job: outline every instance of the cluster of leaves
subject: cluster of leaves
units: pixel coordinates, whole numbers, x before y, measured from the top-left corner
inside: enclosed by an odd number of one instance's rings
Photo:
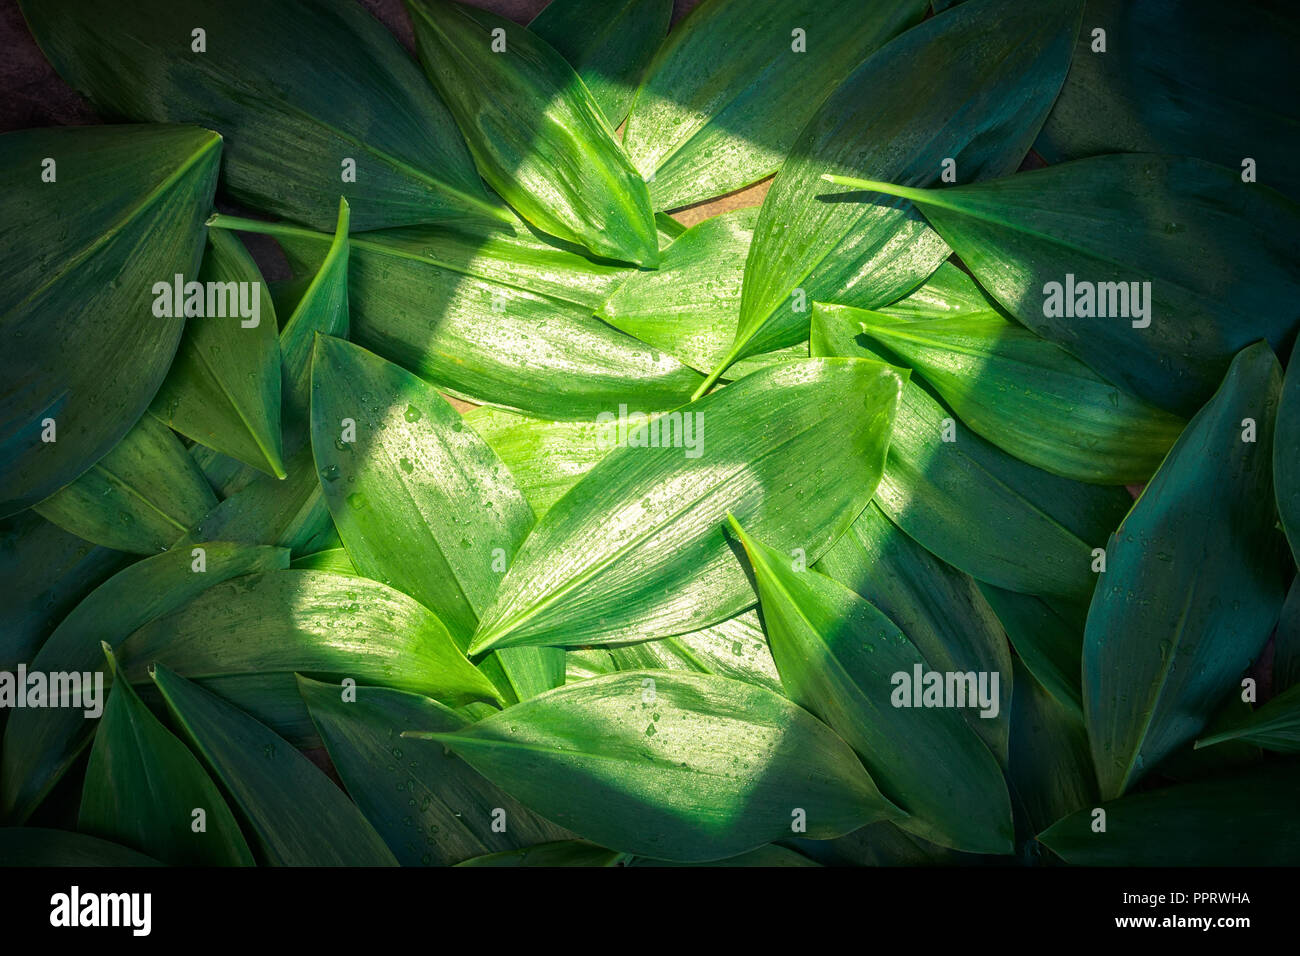
[[[98,721],[74,707],[9,709],[0,754],[0,863],[480,865],[949,863],[1005,857],[1085,863],[1293,863],[1300,851],[1300,588],[1300,372],[1281,369],[1300,320],[1298,124],[1280,78],[1300,46],[1296,22],[1264,1],[1024,0],[708,0],[669,33],[670,0],[555,0],[528,28],[445,0],[408,0],[420,67],[352,0],[21,0],[30,29],[57,72],[118,125],[0,135],[0,328],[4,328],[0,667],[106,675],[111,689]],[[1070,277],[1146,290],[1147,321],[1044,309],[1043,292]],[[156,308],[174,276],[255,291],[259,322]],[[898,706],[896,678],[929,672],[997,678],[985,707]],[[684,227],[665,213],[774,177],[763,203]],[[267,284],[238,232],[273,237],[294,277]],[[267,218],[210,215],[216,191]],[[644,412],[611,441],[609,417]],[[1032,149],[1052,165],[1021,172]]]

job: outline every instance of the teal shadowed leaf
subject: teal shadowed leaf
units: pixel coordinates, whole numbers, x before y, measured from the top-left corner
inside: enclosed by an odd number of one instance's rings
[[[340,191],[360,208],[352,224],[357,231],[465,218],[509,219],[507,211],[486,193],[451,116],[390,32],[359,5],[348,0],[143,0],[118,8],[86,0],[22,0],[21,9],[43,53],[68,83],[89,97],[103,114],[151,122],[203,122],[230,139],[222,170],[223,187],[238,203],[322,229],[332,228]]]
[[[197,272],[203,248],[203,219],[212,204],[222,143],[218,134],[193,126],[105,126],[30,130],[0,135],[0,247],[9,250],[0,266],[0,333],[9,344],[0,360],[0,406],[5,410],[0,430],[0,518],[21,511],[71,483],[104,457],[141,418],[166,374],[182,335],[183,315],[155,315],[153,287],[158,280]]]
[[[1272,436],[1281,383],[1280,364],[1264,342],[1241,351],[1213,399],[1196,415],[1106,547],[1106,569],[1093,597],[1085,629],[1083,687],[1085,715],[1103,798],[1120,797],[1164,757],[1192,740],[1263,649],[1280,615],[1285,587],[1280,558],[1282,546],[1272,511],[1259,505],[1272,500]]]

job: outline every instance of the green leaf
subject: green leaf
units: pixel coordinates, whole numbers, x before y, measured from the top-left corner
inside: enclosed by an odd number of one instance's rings
[[[1039,683],[1063,706],[1081,720],[1083,712],[1081,683],[1083,636],[1087,608],[1028,594],[1023,594],[980,583],[980,589],[988,604],[996,614],[1020,660]]]
[[[664,251],[658,270],[634,272],[596,312],[610,325],[668,353],[695,369],[705,371],[714,368],[730,347],[738,316],[745,261],[759,207],[748,207],[711,217],[686,231]],[[776,360],[807,356],[807,350],[797,345],[788,350],[757,356],[733,366],[728,377],[734,379]]]
[[[217,788],[190,751],[164,727],[135,694],[127,680],[115,680],[96,733],[85,778],[77,827],[82,831],[137,848],[166,863],[173,865],[253,865],[253,859],[236,821]],[[203,828],[196,831],[195,810],[203,810]],[[110,670],[116,675],[112,650],[105,645]]]
[[[1239,353],[1214,398],[1195,416],[1108,545],[1106,571],[1094,595],[1085,630],[1083,687],[1085,711],[1101,791],[1106,799],[1122,795],[1154,765],[1195,736],[1267,642],[1282,607],[1284,588],[1272,510],[1260,506],[1272,500],[1271,444],[1282,371],[1267,344],[1259,343]],[[1243,441],[1244,418],[1253,420],[1255,441]]]
[[[1288,91],[1288,66],[1300,45],[1300,29],[1288,9],[1269,0],[1248,0],[1226,4],[1218,0],[1087,0],[1085,21],[1065,83],[1034,147],[1050,164],[1112,152],[1156,152],[1193,156],[1238,169],[1247,155],[1256,161],[1258,180],[1295,197],[1300,191],[1300,116]],[[1096,28],[1106,31],[1106,52],[1093,52]],[[1233,57],[1223,57],[1224,44],[1231,44]]]
[[[673,8],[673,0],[551,0],[529,25],[529,30],[561,54],[577,73],[601,111],[611,129],[617,129],[626,117],[644,70],[667,33]]]
[[[28,511],[0,521],[0,579],[6,582],[7,598],[0,606],[0,669],[13,671],[18,663],[30,661],[58,623],[86,594],[134,559],[122,553],[94,546],[77,536],[68,533],[33,512]]]
[[[1281,763],[1257,771],[1134,794],[1101,804],[1106,813],[1106,832],[1092,832],[1093,809],[1089,806],[1060,821],[1039,835],[1038,839],[1070,864],[1093,866],[1285,866],[1293,864],[1300,850],[1300,832],[1296,829],[1295,797],[1300,785],[1300,767]]]
[[[658,240],[645,184],[624,155],[598,105],[571,66],[540,37],[510,21],[478,8],[436,0],[408,0],[406,5],[414,27],[417,52],[428,75],[460,126],[480,174],[523,218],[548,234],[581,245],[599,256],[653,267],[658,261]]]
[[[94,837],[60,830],[32,827],[0,827],[0,867],[99,867],[162,866],[162,863],[128,848]]]
[[[1197,740],[1195,746],[1197,750],[1230,741],[1243,741],[1257,745],[1263,749],[1289,753],[1300,752],[1300,686],[1293,686],[1226,728],[1212,727],[1212,732]]]
[[[540,240],[521,226],[516,231],[431,228],[396,230],[351,238],[349,274],[352,340],[414,372],[441,389],[468,400],[520,410],[537,417],[559,420],[589,420],[625,401],[651,411],[679,406],[702,377],[673,359],[608,326],[592,314],[630,270],[622,266],[598,262]],[[318,266],[331,237],[292,227],[218,215],[212,225],[273,235],[294,261]]]
[[[403,369],[341,339],[317,337],[312,369],[312,430],[315,461],[322,478],[325,498],[350,558],[361,573],[386,582],[412,596],[439,616],[460,648],[466,648],[483,612],[491,605],[505,569],[534,523],[532,510],[507,469],[492,451],[433,388]],[[536,649],[505,654],[499,661],[515,695],[526,696],[563,683],[563,650]]]
[[[1101,156],[982,183],[928,190],[839,177],[840,184],[913,200],[981,283],[1021,324],[1070,351],[1105,379],[1167,410],[1190,416],[1213,392],[1234,354],[1263,337],[1276,348],[1296,329],[1296,317],[1276,304],[1300,297],[1300,282],[1291,266],[1292,239],[1300,230],[1300,206],[1265,185],[1243,183],[1236,171],[1183,157],[1138,154]]]
[[[489,407],[471,408],[464,413],[464,421],[481,436],[506,465],[537,516],[542,516],[611,450],[600,440],[605,430],[596,422],[544,421]]]
[[[609,850],[584,841],[553,842],[480,856],[455,864],[464,867],[610,867],[620,865],[627,854]]]
[[[858,319],[867,338],[883,346],[924,377],[973,431],[1027,463],[1063,477],[1100,484],[1142,483],[1151,477],[1186,422],[1114,386],[1061,348],[995,313],[973,313],[952,318],[916,322],[866,310],[844,311]]]
[[[756,612],[749,611],[728,620],[688,634],[611,648],[607,651],[616,670],[682,670],[725,677],[768,688],[782,694],[783,687]]]
[[[98,545],[139,554],[152,554],[165,550],[218,503],[203,473],[171,430],[151,416],[144,416],[109,453],[78,479],[34,507],[35,511],[60,527]]]
[[[922,671],[937,674],[952,687],[951,673],[938,670],[888,617],[849,588],[817,572],[792,568],[788,555],[751,538],[734,519],[730,520],[754,572],[764,622],[783,685],[792,699],[822,719],[852,745],[884,793],[912,816],[899,825],[935,843],[973,852],[1010,853],[1013,837],[1010,800],[996,759],[951,703],[920,706]],[[976,684],[961,684],[962,707],[999,706],[968,698]],[[982,682],[981,694],[992,688],[993,675],[969,673],[966,679]]]
[[[1300,361],[1300,344],[1293,346],[1282,388],[1277,414],[1273,456],[1273,477],[1278,513],[1296,563],[1300,565]]]
[[[247,544],[268,544],[288,548],[295,554],[305,554],[337,545],[337,541],[309,443],[305,445],[286,462],[287,479],[279,480],[261,474],[246,486],[220,503],[197,523],[189,535],[172,547],[218,540],[236,541]]]
[[[184,317],[154,316],[152,283],[178,273],[193,275],[202,255],[203,219],[211,205],[221,150],[220,136],[195,127],[107,127],[28,130],[0,135],[0,247],[8,250],[0,267],[0,335],[9,343],[0,366],[0,518],[40,502],[73,481],[106,455],[140,419],[165,375],[183,331]],[[43,181],[44,172],[54,172],[55,181]]]
[[[396,860],[361,812],[314,764],[262,724],[210,693],[159,665],[150,672],[178,726],[239,809],[256,837],[256,855],[262,864],[289,866],[396,866]]]
[[[877,820],[903,816],[878,791],[847,744],[806,712],[770,690],[718,677],[652,670],[599,677],[553,690],[457,731],[424,734],[450,748],[488,778],[540,814],[603,846],[657,859],[701,861],[729,857],[791,834],[802,809],[810,838],[830,838]]]
[[[285,477],[280,424],[281,396],[281,361],[274,305],[257,265],[236,236],[217,230],[209,230],[206,255],[198,276],[199,283],[220,283],[227,293],[208,293],[205,315],[189,320],[173,365],[150,407],[151,413],[181,434],[277,478]],[[171,295],[171,282],[163,294]]]
[[[791,361],[757,372],[677,412],[632,430],[626,446],[615,448],[536,524],[504,577],[492,608],[483,615],[470,652],[520,645],[575,645],[617,643],[683,634],[728,619],[753,604],[752,592],[721,526],[730,511],[783,548],[802,548],[808,560],[817,559],[862,511],[878,483],[903,382],[893,370],[878,362],[843,359]]]
[[[1278,624],[1274,640],[1274,652],[1273,671],[1275,686],[1284,689],[1300,684],[1300,576],[1292,581]]]
[[[537,816],[442,747],[426,741],[401,739],[401,732],[409,727],[454,732],[468,724],[468,720],[427,697],[386,688],[356,687],[354,699],[347,699],[340,687],[299,677],[298,686],[333,762],[348,791],[403,865],[449,865],[483,854],[522,848],[542,841],[563,839],[567,832]]]
[[[898,301],[879,307],[878,311],[901,318],[920,319],[946,318],[974,313],[997,311],[998,307],[964,270],[950,261],[945,261],[922,285]]]
[[[345,548],[333,548],[305,555],[292,561],[290,567],[296,569],[326,571],[341,574],[358,574]]]
[[[195,559],[188,549],[177,549],[136,562],[107,580],[80,602],[51,635],[31,663],[30,671],[77,673],[100,671],[103,667],[101,641],[116,647],[139,627],[182,606],[204,590],[239,575],[287,566],[288,552],[276,549],[215,542],[204,545],[204,572],[195,572]],[[24,821],[64,774],[89,741],[94,728],[78,709],[61,708],[37,710],[16,708],[9,716],[0,755],[0,807],[7,821]]]
[[[1017,659],[1012,704],[1010,749],[1007,777],[1013,801],[1017,808],[1018,844],[1026,827],[1029,838],[1066,816],[1087,807],[1095,807],[1098,798],[1096,781],[1086,732],[1081,714],[1066,707],[1046,691]]]
[[[883,0],[866,7],[853,0],[712,0],[693,11],[670,35],[650,65],[627,122],[624,146],[640,174],[648,181],[654,209],[677,208],[729,193],[771,175],[781,167],[805,122],[848,73],[879,46],[920,20],[926,9],[925,0]]]
[[[258,0],[144,0],[121,10],[86,0],[23,0],[20,6],[43,52],[66,81],[89,97],[102,113],[152,122],[202,122],[226,136],[233,145],[223,162],[223,188],[239,203],[324,229],[332,227],[339,193],[345,194],[360,210],[353,224],[357,231],[475,216],[501,218],[507,214],[486,195],[453,119],[388,30],[358,5],[342,0],[286,0],[271,5]],[[205,32],[205,51],[196,54],[191,32],[200,25]],[[353,181],[344,179],[346,159],[356,160]]]
[[[283,379],[281,385],[286,431],[308,430],[311,396],[312,354],[316,334],[346,339],[350,331],[348,291],[349,244],[348,239],[351,211],[346,199],[340,199],[337,225],[333,239],[320,267],[311,278],[280,333]],[[309,444],[309,436],[304,435],[304,442]]]
[[[918,383],[909,381],[905,388],[876,502],[894,523],[939,559],[983,582],[1022,592],[1063,596],[1081,604],[1090,598],[1095,582],[1090,570],[1094,546],[1099,548],[1127,511],[1132,499],[1123,490],[1082,484],[1055,477],[1011,457],[972,433],[957,431],[954,417]],[[856,326],[841,307],[814,305],[811,348],[814,355],[876,356],[855,337]],[[954,441],[942,440],[949,429]]]
[[[870,170],[878,177],[920,184],[939,180],[945,159],[954,159],[956,175],[963,182],[1011,173],[1021,163],[1065,75],[1083,0],[1069,0],[1046,7],[1009,0],[973,0],[960,8],[922,23],[871,56],[824,103],[800,135],[764,203],[748,260],[733,359],[800,342],[808,335],[807,302],[824,301],[873,308],[892,302],[920,285],[950,253],[948,247],[910,208],[849,202],[828,194],[820,178],[827,172],[858,174]]]
[[[118,654],[122,672],[135,682],[144,681],[146,669],[157,661],[191,679],[239,674],[256,675],[283,673],[285,686],[295,691],[293,672],[330,674],[421,693],[457,706],[480,700],[497,700],[495,689],[465,658],[438,617],[409,597],[375,580],[320,571],[285,570],[242,577],[210,587],[187,603],[141,627],[122,644]]]
[[[962,712],[969,725],[999,761],[1005,765],[1011,700],[1011,659],[1000,624],[971,578],[941,562],[892,524],[874,502],[868,506],[850,528],[817,562],[816,570],[858,594],[897,626],[931,666],[941,671],[999,673],[998,717],[984,717],[969,709]]]

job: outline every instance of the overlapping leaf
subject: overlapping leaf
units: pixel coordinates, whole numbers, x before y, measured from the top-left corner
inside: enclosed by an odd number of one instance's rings
[[[646,186],[621,150],[600,108],[571,66],[539,36],[503,18],[478,8],[440,0],[406,0],[415,31],[416,47],[426,71],[461,128],[480,174],[526,220],[551,235],[581,245],[596,255],[653,267],[658,261],[658,241]]]
[[[729,511],[783,548],[799,547],[813,561],[851,524],[873,494],[882,470],[903,380],[884,364],[848,358],[784,362],[753,374],[670,415],[633,429],[625,446],[614,449],[536,524],[502,581],[494,605],[482,617],[470,651],[521,645],[573,645],[626,642],[689,632],[732,617],[754,600],[721,526]]]
[[[925,0],[882,0],[865,8],[852,0],[712,0],[699,6],[671,34],[650,65],[627,122],[624,147],[648,185],[655,210],[677,208],[728,193],[771,175],[781,167],[805,122],[842,79],[878,47],[922,18]]]
[[[287,566],[288,553],[284,550],[216,542],[203,545],[201,573],[189,550],[176,549],[132,564],[95,589],[64,619],[31,662],[31,670],[46,672],[93,672],[103,669],[101,641],[115,648],[141,626],[180,607],[202,591],[237,576]],[[19,709],[12,712],[6,725],[0,762],[0,806],[7,820],[24,821],[84,749],[94,728],[78,709],[58,708],[41,710]]]
[[[299,678],[299,687],[338,772],[353,799],[403,865],[451,865],[484,854],[514,850],[540,842],[563,839],[567,832],[532,813],[439,745],[401,737],[402,731],[412,728],[455,732],[470,721],[426,697],[386,688],[357,687],[355,699],[347,701],[338,686]]]
[[[1102,796],[1112,798],[1123,794],[1156,763],[1193,738],[1267,642],[1282,606],[1284,591],[1273,513],[1260,503],[1272,500],[1271,436],[1282,376],[1276,359],[1267,345],[1261,342],[1239,353],[1214,398],[1195,416],[1108,545],[1106,571],[1094,595],[1085,630],[1083,692],[1085,713]]]
[[[20,6],[42,50],[64,79],[88,96],[104,114],[154,122],[200,122],[227,136],[230,146],[222,170],[225,191],[242,203],[323,229],[331,228],[340,191],[360,207],[352,227],[361,230],[458,219],[468,215],[502,218],[506,212],[487,196],[450,114],[390,33],[357,4],[343,0],[144,0],[119,8],[84,0],[25,0]]]
[[[955,418],[918,383],[907,383],[891,440],[889,459],[875,499],[890,520],[943,561],[981,581],[1025,593],[1063,596],[1077,604],[1089,600],[1095,581],[1091,571],[1092,549],[1101,546],[1132,503],[1123,489],[1085,485],[1050,475],[1012,458],[972,433],[956,429]],[[843,308],[818,305],[814,307],[811,348],[814,355],[875,355],[859,341],[854,324],[844,318]],[[947,431],[955,440],[943,440]]]
[[[1059,346],[994,313],[974,313],[954,318],[913,322],[866,310],[845,311],[861,321],[863,332],[922,375],[972,430],[1023,461],[1063,477],[1102,484],[1141,483],[1151,477],[1186,422],[1106,382]]]
[[[601,110],[610,128],[617,129],[627,115],[643,72],[667,32],[673,6],[670,0],[554,0],[549,2],[529,25],[529,29],[563,56],[576,72]]]
[[[1236,171],[1190,158],[1149,154],[1101,156],[982,183],[928,190],[865,180],[840,180],[870,195],[880,192],[914,201],[981,283],[1019,322],[1074,354],[1105,379],[1169,411],[1190,415],[1212,394],[1234,354],[1261,337],[1278,349],[1300,323],[1300,313],[1286,305],[1300,296],[1300,281],[1293,268],[1292,239],[1300,230],[1300,206],[1264,184],[1244,184]]]
[[[827,839],[874,821],[903,816],[876,788],[847,744],[813,717],[771,690],[719,677],[664,671],[618,673],[558,688],[457,731],[430,734],[531,809],[603,846],[657,859],[701,861],[729,857],[791,834],[801,810],[809,836]]]
[[[260,723],[219,698],[159,665],[151,673],[175,722],[242,813],[256,839],[255,851],[259,862],[272,865],[339,866],[396,866],[396,860],[361,812],[312,762]]]
[[[894,301],[919,285],[948,257],[948,247],[912,210],[893,205],[842,202],[820,180],[825,173],[873,176],[918,184],[938,181],[946,160],[953,160],[958,181],[967,182],[1009,173],[1021,163],[1065,74],[1083,0],[1070,0],[1049,7],[1025,5],[1014,0],[974,0],[911,29],[869,58],[828,98],[801,133],[765,201],[747,263],[740,318],[731,359],[801,342],[808,333],[808,308],[813,301],[840,302],[870,309]]]
[[[137,554],[153,554],[167,549],[218,503],[207,480],[174,432],[149,415],[143,416],[112,450],[75,481],[35,506],[34,511],[62,528],[98,545]]]
[[[1300,198],[1300,117],[1288,89],[1287,71],[1300,47],[1300,28],[1285,6],[1268,0],[1244,0],[1228,4],[1215,0],[1088,0],[1085,10],[1086,29],[1081,31],[1065,83],[1034,147],[1050,163],[1115,152],[1159,152],[1193,156],[1231,167],[1242,167],[1247,158],[1253,160],[1258,181]],[[1229,45],[1233,56],[1222,56]]]
[[[351,239],[349,272],[352,340],[420,375],[443,390],[473,401],[514,409],[551,420],[590,420],[626,401],[650,411],[681,405],[702,377],[669,356],[611,328],[591,315],[629,271],[625,267],[598,262],[538,239],[521,226],[514,231],[461,227],[385,231]],[[293,228],[220,216],[212,225],[273,234],[295,262],[316,270],[330,242],[329,236]]]
[[[253,859],[235,819],[214,783],[190,751],[149,712],[126,679],[115,680],[98,727],[86,774],[78,820],[80,830],[139,849],[171,865],[252,865]],[[106,650],[111,668],[114,652]]]
[[[109,452],[140,419],[165,375],[181,337],[184,317],[154,315],[153,283],[196,273],[202,252],[202,222],[212,202],[222,139],[208,130],[179,126],[34,129],[0,135],[0,247],[9,250],[0,269],[0,331],[9,344],[0,359],[0,517],[12,514],[41,501],[79,477]]]
[[[219,230],[209,230],[207,251],[197,279],[206,286],[202,315],[189,319],[177,355],[151,406],[151,413],[183,435],[277,478],[285,477],[280,422],[281,398],[281,361],[274,305],[256,264],[236,236]]]
[[[900,825],[940,844],[974,852],[1005,853],[1012,849],[1011,805],[997,760],[953,706],[980,707],[985,701],[966,697],[965,683],[960,704],[919,708],[921,688],[910,683],[922,671],[937,672],[941,665],[928,661],[888,617],[849,588],[815,571],[793,569],[787,555],[753,539],[733,520],[730,525],[742,541],[754,574],[765,626],[784,689],[791,698],[817,715],[852,745],[884,793],[911,815]],[[899,675],[911,690],[900,704]],[[988,690],[993,678],[987,672],[978,678]]]

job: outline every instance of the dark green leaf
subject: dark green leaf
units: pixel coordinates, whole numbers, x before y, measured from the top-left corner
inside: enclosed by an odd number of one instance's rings
[[[288,566],[288,554],[285,550],[214,542],[203,545],[204,571],[200,572],[189,549],[177,549],[139,561],[123,570],[90,593],[60,624],[31,663],[31,670],[46,672],[90,672],[103,670],[102,641],[116,647],[139,627],[182,606],[204,590],[239,575]],[[20,822],[26,819],[82,751],[95,728],[78,709],[60,708],[39,710],[17,709],[10,714],[0,752],[0,798],[5,819]]]
[[[1097,157],[983,183],[927,190],[852,179],[843,184],[913,200],[981,283],[1022,324],[1073,353],[1104,378],[1167,410],[1190,415],[1211,395],[1234,354],[1263,337],[1277,349],[1298,325],[1295,311],[1279,305],[1300,298],[1300,280],[1293,267],[1292,242],[1300,230],[1300,206],[1265,185],[1243,183],[1235,171],[1184,157],[1138,154]]]
[[[1292,866],[1300,852],[1300,823],[1295,812],[1296,794],[1300,789],[1300,766],[1281,764],[1253,772],[1130,795],[1101,805],[1106,813],[1106,832],[1093,832],[1093,808],[1087,807],[1060,821],[1039,835],[1039,840],[1069,863],[1093,866]]]
[[[922,19],[926,0],[882,0],[865,7],[854,0],[713,0],[698,7],[671,34],[651,63],[628,118],[623,145],[649,186],[654,209],[678,208],[728,193],[771,175],[781,167],[805,122],[848,73],[880,45]]]
[[[867,60],[824,103],[795,142],[793,152],[765,200],[748,262],[733,359],[802,341],[808,334],[808,304],[818,300],[874,308],[898,299],[923,282],[949,254],[948,246],[910,209],[845,201],[829,193],[820,177],[829,172],[873,175],[918,184],[938,181],[946,159],[954,160],[956,176],[964,182],[1010,173],[1022,161],[1064,78],[1083,0],[1065,0],[1047,8],[1011,0],[974,0],[908,31]]]
[[[907,383],[890,444],[888,462],[875,500],[891,521],[942,560],[984,582],[1023,592],[1066,596],[1077,603],[1089,600],[1095,581],[1090,570],[1092,548],[1099,547],[1125,514],[1132,499],[1121,489],[1085,485],[1050,475],[1011,457],[972,433],[956,430],[955,418],[918,383]],[[875,355],[856,338],[854,324],[843,316],[844,308],[819,305],[814,307],[811,348],[814,355]],[[953,441],[942,440],[950,429]]]
[[[374,866],[397,865],[393,856],[356,806],[311,762],[259,722],[159,664],[151,673],[178,725],[238,807],[256,837],[258,861],[270,865],[341,866]]]
[[[848,745],[809,714],[770,690],[718,677],[651,670],[595,678],[552,690],[453,733],[429,733],[535,811],[603,846],[657,859],[704,861],[732,856],[793,833],[802,809],[809,837],[829,839],[873,821],[902,816],[881,796]]]
[[[1159,152],[1192,156],[1240,169],[1246,157],[1254,159],[1259,180],[1293,196],[1300,194],[1300,116],[1292,96],[1290,67],[1300,46],[1300,29],[1288,5],[1269,0],[1088,0],[1070,72],[1034,148],[1050,163],[1117,152]],[[1098,29],[1105,31],[1105,52],[1094,52]]]
[[[1278,624],[1274,640],[1275,647],[1273,670],[1275,686],[1284,689],[1300,684],[1300,576],[1292,581]]]
[[[0,265],[0,334],[8,344],[0,361],[0,405],[4,410],[0,441],[0,518],[42,501],[77,478],[111,450],[140,419],[167,372],[181,336],[185,318],[154,315],[153,284],[177,274],[194,275],[202,255],[203,219],[211,205],[221,148],[220,136],[196,127],[109,127],[28,130],[0,135],[0,248],[7,250]],[[55,181],[41,181],[52,168]]]
[[[1062,477],[1101,484],[1140,483],[1150,479],[1186,422],[1115,387],[1060,347],[995,313],[973,313],[951,318],[916,322],[866,310],[844,311],[859,321],[866,337],[884,346],[924,377],[972,430],[1023,461]]]
[[[563,839],[567,832],[532,813],[438,744],[399,737],[403,730],[414,728],[453,732],[469,723],[464,717],[425,697],[386,688],[356,687],[354,699],[346,699],[339,686],[298,678],[299,687],[337,771],[354,800],[403,865],[447,865],[497,851],[514,850],[544,841]]]
[[[743,544],[755,576],[765,626],[783,686],[791,698],[821,718],[853,746],[884,793],[912,816],[899,825],[933,842],[972,852],[1011,853],[1013,833],[1009,797],[997,760],[955,707],[982,708],[979,713],[996,717],[999,695],[992,683],[1004,675],[967,673],[967,683],[953,684],[952,673],[937,670],[887,616],[850,589],[818,572],[794,568],[787,554],[755,541],[733,518],[731,525]],[[950,688],[960,687],[960,698],[921,705],[923,685],[928,700],[931,673]]]
[[[971,578],[938,560],[889,521],[874,502],[868,506],[850,528],[817,562],[817,570],[857,593],[896,625],[932,667],[942,671],[1000,673],[997,717],[989,718],[967,709],[962,714],[999,761],[1005,764],[1012,692],[1010,656],[1000,623]]]
[[[1030,837],[1066,816],[1086,807],[1095,806],[1098,798],[1096,781],[1085,728],[1080,713],[1069,710],[1043,688],[1017,660],[1012,705],[1010,751],[1007,777],[1013,799]],[[1024,830],[1018,826],[1018,840]]]
[[[100,867],[163,866],[160,862],[128,848],[94,837],[60,830],[30,827],[0,827],[0,867]]]
[[[646,186],[616,142],[597,102],[565,59],[538,36],[512,22],[478,8],[437,0],[407,0],[421,63],[463,132],[481,176],[525,219],[550,235],[584,246],[596,255],[653,267],[658,261],[658,240]]]
[[[1296,563],[1300,565],[1300,360],[1300,338],[1292,351],[1283,385],[1277,413],[1273,455],[1273,475],[1278,513]]]
[[[1210,714],[1264,647],[1278,617],[1285,592],[1273,514],[1260,503],[1272,501],[1272,434],[1281,381],[1279,363],[1266,344],[1260,343],[1238,354],[1216,396],[1195,416],[1107,546],[1107,566],[1088,613],[1084,649],[1084,708],[1103,797],[1119,797],[1163,758],[1198,735]],[[1251,419],[1251,440],[1245,440],[1245,419]]]
[[[1227,728],[1211,728],[1213,732],[1204,736],[1196,742],[1196,749],[1236,740],[1255,744],[1264,749],[1290,753],[1300,752],[1300,686],[1293,686]]]
[[[153,417],[145,415],[110,452],[74,482],[35,506],[34,511],[66,530],[102,546],[139,554],[163,552],[218,503],[207,480],[174,433]]]
[[[0,521],[0,580],[6,581],[7,597],[0,605],[0,669],[12,671],[19,662],[29,662],[61,619],[90,591],[134,558],[97,546],[66,532],[30,511]]]
[[[988,604],[996,614],[1020,660],[1039,683],[1061,704],[1081,719],[1083,710],[1081,683],[1083,636],[1086,608],[1033,595],[1019,593],[980,583],[980,589]]]
[[[642,73],[667,32],[673,8],[671,0],[552,0],[529,25],[529,29],[563,56],[584,82],[612,130],[621,125],[631,105]]]
[[[88,0],[23,0],[20,6],[42,50],[67,82],[87,95],[104,113],[153,122],[203,122],[229,138],[231,148],[223,164],[223,186],[236,201],[323,229],[332,228],[339,194],[344,193],[360,210],[352,225],[357,231],[454,219],[469,215],[503,217],[507,213],[487,197],[452,118],[391,34],[359,5],[343,0],[141,0],[119,9]],[[204,29],[205,50],[194,52],[193,30]],[[345,180],[346,160],[355,160],[354,175]]]
[[[521,645],[618,643],[687,633],[734,616],[753,603],[753,593],[721,526],[729,511],[784,549],[798,547],[814,562],[862,511],[878,483],[903,380],[884,364],[847,358],[785,362],[755,373],[679,411],[633,430],[626,445],[613,450],[537,523],[504,577],[494,605],[482,618],[470,651]]]
[[[274,306],[256,263],[236,236],[219,230],[209,230],[207,251],[197,279],[202,283],[218,283],[227,290],[225,299],[208,292],[205,315],[190,319],[172,367],[151,406],[151,413],[183,435],[277,478],[285,477],[280,422],[281,396],[281,360]]]
[[[253,858],[232,814],[214,783],[191,752],[158,721],[132,690],[129,680],[119,679],[114,682],[96,734],[87,769],[78,820],[79,830],[140,849],[170,865],[253,865]],[[194,814],[200,809],[203,815],[200,829]],[[114,653],[105,646],[111,669]]]

